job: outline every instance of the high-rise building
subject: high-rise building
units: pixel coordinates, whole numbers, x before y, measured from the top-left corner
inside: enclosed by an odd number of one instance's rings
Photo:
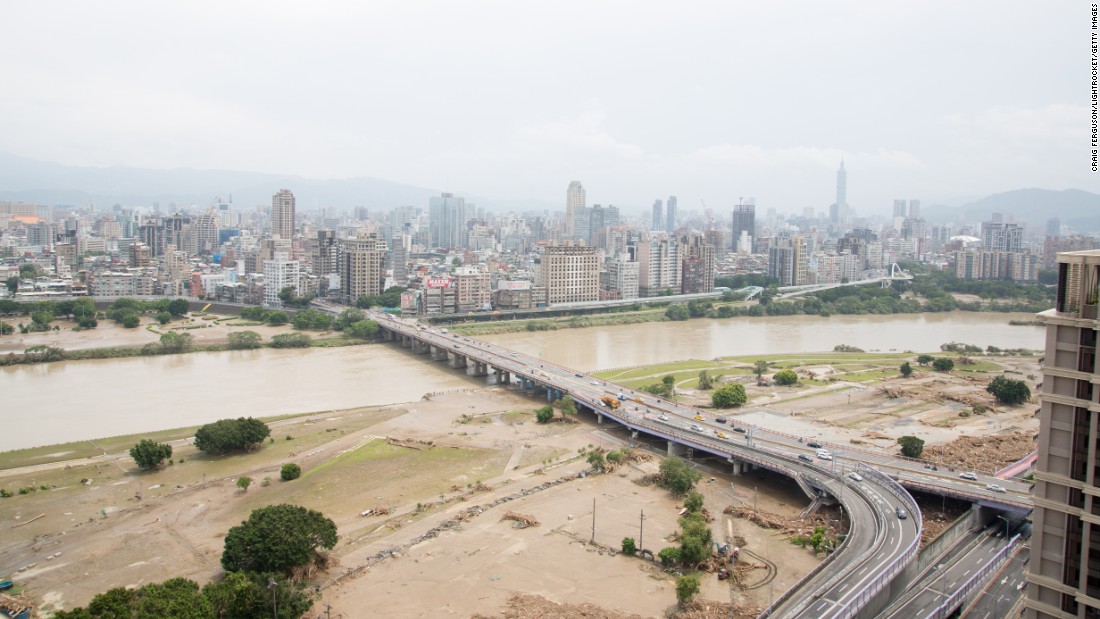
[[[636,299],[639,295],[639,263],[631,258],[627,252],[622,252],[606,262],[606,274],[601,274],[602,282],[602,287],[605,293],[604,297],[610,299]]]
[[[893,218],[900,218],[904,219],[907,215],[907,203],[905,199],[895,199],[893,202]]]
[[[991,251],[1000,251],[1017,252],[1023,249],[1023,229],[1020,225],[1013,223],[1005,223],[999,214],[994,214],[993,220],[982,223],[981,237],[983,249]]]
[[[357,239],[347,239],[343,241],[340,256],[340,269],[341,297],[348,302],[354,302],[358,297],[380,295],[383,291],[384,269],[387,247],[386,241],[371,233],[367,238]]]
[[[296,295],[300,295],[300,282],[299,261],[288,259],[288,254],[284,252],[276,252],[273,259],[265,260],[263,264],[264,284],[263,303],[265,307],[274,308],[280,308],[284,305],[278,295],[285,287],[291,287]]]
[[[563,244],[551,244],[544,247],[540,262],[540,283],[546,290],[548,304],[595,301],[599,300],[599,262],[596,249],[571,242]]]
[[[277,235],[284,240],[293,238],[295,223],[295,197],[289,189],[281,189],[273,195],[271,216],[272,228],[272,236]]]
[[[1057,237],[1061,235],[1061,223],[1059,217],[1048,218],[1046,225],[1046,236]]]
[[[565,236],[566,240],[576,240],[575,235],[574,222],[575,214],[577,210],[586,206],[586,193],[584,188],[580,181],[571,181],[568,187],[566,197],[566,205]]]
[[[467,210],[468,206],[463,197],[457,197],[450,193],[444,193],[439,197],[430,197],[429,212],[430,243],[433,248],[455,249],[466,249],[468,234],[466,225],[469,218]]]
[[[210,255],[219,247],[219,218],[213,210],[208,210],[207,212],[194,218],[188,230],[188,238],[187,251],[193,255]]]
[[[920,212],[920,200],[914,199],[910,199],[908,207],[908,217],[916,219],[921,217]]]
[[[663,205],[662,201],[658,199],[654,203],[652,207],[652,221],[651,230],[655,231],[659,231],[663,229],[664,224],[663,209]]]
[[[695,234],[690,234],[680,237],[680,246],[683,253],[681,291],[684,294],[706,293],[714,290],[715,270],[715,254],[714,247],[707,243],[701,235]]]
[[[677,200],[676,196],[670,196],[667,201],[666,206],[666,218],[665,231],[671,234],[676,230],[677,220]]]
[[[751,200],[747,203],[739,200],[738,204],[734,206],[732,217],[732,246],[730,250],[741,253],[752,253],[752,239],[756,236],[755,227],[755,203]]]
[[[1033,492],[1034,509],[1025,616],[1030,619],[1100,617],[1100,522],[1095,514],[1100,513],[1100,429],[1097,424],[1100,408],[1100,372],[1095,361],[1099,327],[1097,298],[1100,287],[1100,250],[1058,253],[1058,287],[1055,308],[1038,314],[1046,324],[1046,343],[1042,366],[1043,376],[1038,451]]]
[[[573,240],[582,242],[591,247],[605,248],[607,244],[606,231],[608,227],[616,227],[620,225],[619,209],[611,204],[606,208],[597,204],[591,208],[580,206],[575,212]]]
[[[848,218],[847,191],[847,173],[842,159],[841,163],[836,175],[836,200],[834,204],[830,206],[830,223],[835,224],[841,223]]]
[[[682,267],[683,257],[680,245],[675,239],[667,239],[662,235],[650,237],[637,243],[634,247],[636,259],[639,264],[639,297],[656,297],[663,291],[680,292],[682,284]]]
[[[776,278],[779,282],[779,286],[790,286],[806,284],[809,258],[804,237],[799,236],[776,239],[769,249],[768,276]]]

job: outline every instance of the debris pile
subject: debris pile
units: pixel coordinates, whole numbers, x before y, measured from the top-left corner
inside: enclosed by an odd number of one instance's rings
[[[514,594],[508,601],[507,605],[501,615],[488,615],[474,614],[472,619],[642,619],[640,615],[630,614],[625,614],[599,607],[589,603],[575,604],[552,602],[540,596],[524,594]],[[729,617],[728,613],[723,617]]]
[[[996,471],[1019,460],[1036,449],[1035,437],[1030,433],[1017,431],[1011,434],[1002,435],[968,436],[960,438],[945,445],[926,446],[922,456],[924,460],[961,470]]]
[[[731,617],[738,619],[745,619],[754,618],[760,615],[765,609],[745,604],[733,604],[726,602],[696,599],[689,602],[682,608],[669,615],[675,619],[727,619]]]
[[[522,514],[510,511],[509,511],[504,514],[503,519],[515,521],[522,526],[517,528],[523,528],[537,526],[541,523],[533,516]]]

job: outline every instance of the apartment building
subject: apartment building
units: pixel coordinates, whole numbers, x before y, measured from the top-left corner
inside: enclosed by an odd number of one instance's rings
[[[1055,308],[1039,314],[1047,325],[1040,418],[1039,450],[1035,476],[1033,526],[1025,617],[1032,618],[1084,618],[1100,616],[1100,418],[1100,377],[1096,362],[1097,333],[1100,328],[1097,297],[1100,286],[1100,250],[1058,253],[1058,290]]]
[[[599,260],[595,248],[569,242],[562,245],[552,244],[545,247],[541,257],[541,285],[547,289],[547,304],[595,301],[599,300]]]

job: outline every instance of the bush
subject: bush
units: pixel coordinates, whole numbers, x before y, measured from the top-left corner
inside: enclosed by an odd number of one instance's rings
[[[289,317],[286,312],[277,310],[268,312],[266,316],[266,321],[269,325],[276,326],[287,324],[289,321]]]
[[[913,371],[910,363],[907,361],[902,363],[899,369],[902,376],[907,378],[910,377]]]
[[[712,403],[715,408],[729,408],[743,405],[747,400],[747,396],[744,386],[738,383],[734,383],[725,385],[715,390],[712,395]]]
[[[252,331],[231,332],[227,336],[228,348],[236,350],[247,349],[252,349],[259,348],[262,344],[262,337],[259,333]]]
[[[270,435],[270,430],[264,422],[251,418],[238,418],[237,420],[225,419],[200,427],[196,432],[194,444],[201,451],[215,455],[233,452],[247,451],[262,443],[264,439]]]
[[[135,328],[139,326],[140,322],[139,316],[135,313],[126,313],[121,318],[121,323],[123,327],[128,328]]]
[[[250,486],[252,482],[251,477],[243,476],[237,479],[236,485],[240,490],[246,491]]]
[[[796,384],[798,380],[797,374],[789,368],[778,371],[773,377],[774,381],[779,385],[787,386]]]
[[[659,485],[668,489],[676,496],[685,495],[693,489],[695,483],[700,480],[702,476],[698,471],[691,467],[683,460],[677,457],[669,457],[662,461],[659,468]]]
[[[311,340],[309,335],[302,333],[288,333],[276,335],[271,338],[271,346],[274,348],[305,348],[310,346]]]
[[[159,324],[164,325],[171,321],[172,317],[172,314],[166,311],[162,311],[157,313],[155,317]]]
[[[931,363],[934,370],[942,372],[950,372],[954,367],[954,360],[947,358],[937,358]]]
[[[897,442],[901,447],[901,454],[906,457],[913,458],[920,458],[923,452],[925,441],[915,436],[908,435],[897,438]]]
[[[690,317],[688,308],[682,305],[671,305],[666,311],[666,317],[671,320],[676,321],[686,321]]]
[[[536,419],[538,423],[546,423],[552,420],[554,412],[551,406],[545,406],[540,408],[535,411],[536,415]]]
[[[283,481],[289,481],[297,479],[301,476],[301,470],[300,466],[294,463],[286,463],[281,468],[280,476]]]
[[[692,491],[687,496],[684,501],[684,507],[691,513],[697,513],[702,509],[704,502],[704,498],[702,494]]]
[[[680,561],[680,548],[676,547],[667,547],[658,552],[658,558],[664,566],[668,566],[677,565]]]
[[[987,386],[986,391],[993,395],[1000,402],[1011,405],[1024,403],[1031,398],[1031,393],[1029,388],[1023,381],[1007,378],[1003,376],[997,376]]]
[[[152,470],[157,468],[167,459],[171,458],[172,454],[172,447],[167,444],[159,444],[149,439],[143,439],[131,448],[129,453],[141,470]]]
[[[637,551],[636,542],[632,537],[624,537],[621,543],[621,547],[622,553],[631,556],[635,555]]]
[[[682,606],[691,601],[700,592],[700,582],[698,577],[694,575],[685,575],[677,578],[676,583],[676,594],[678,602]]]

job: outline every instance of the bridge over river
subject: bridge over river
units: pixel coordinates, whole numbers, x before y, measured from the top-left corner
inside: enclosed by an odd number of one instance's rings
[[[761,467],[792,477],[812,499],[830,495],[840,502],[849,515],[849,531],[842,544],[799,583],[781,596],[762,616],[779,617],[852,617],[877,611],[897,592],[889,589],[896,576],[907,570],[917,555],[922,525],[920,508],[906,488],[965,500],[1004,511],[1025,514],[1031,510],[1028,485],[984,475],[967,480],[952,472],[933,470],[927,463],[845,445],[834,448],[834,460],[818,460],[816,450],[792,435],[762,427],[737,424],[735,430],[716,423],[712,413],[630,390],[565,367],[484,342],[372,310],[370,316],[380,324],[380,337],[474,376],[485,376],[488,384],[508,384],[549,401],[568,394],[581,406],[590,409],[601,423],[617,423],[628,429],[636,439],[641,435],[664,440],[671,456],[693,449],[726,460],[736,475]],[[621,405],[609,408],[602,398],[617,399],[622,395]],[[731,437],[721,438],[719,432],[729,432]],[[909,516],[900,519],[899,508]]]

